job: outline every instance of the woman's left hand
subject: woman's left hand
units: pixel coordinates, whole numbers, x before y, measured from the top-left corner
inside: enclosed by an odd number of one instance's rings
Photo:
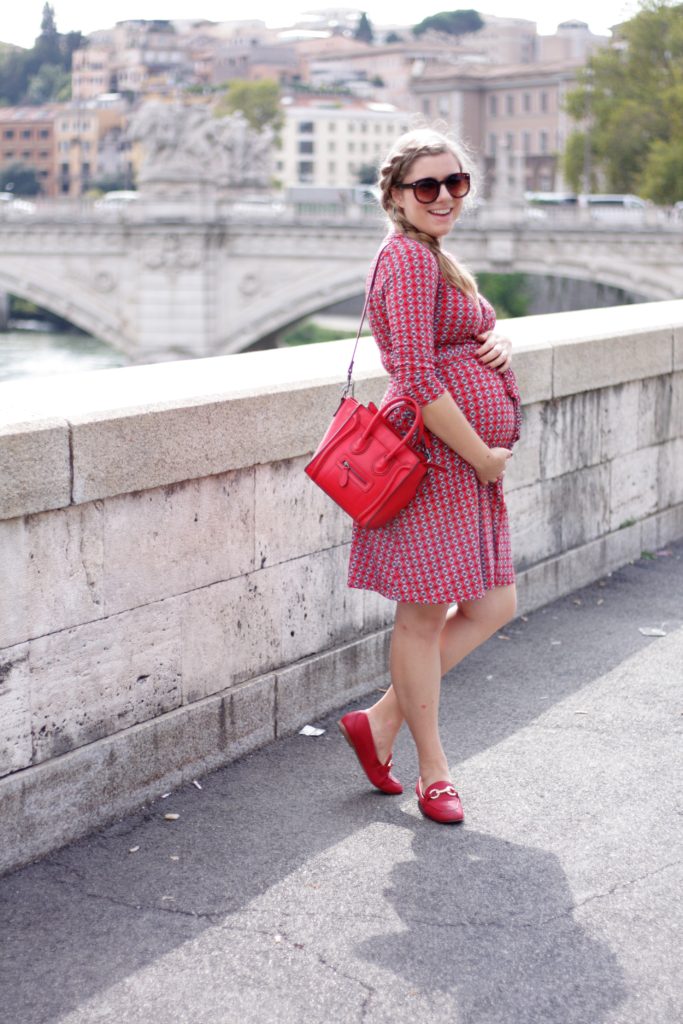
[[[503,373],[510,366],[511,360],[512,343],[509,338],[500,335],[491,330],[477,336],[477,340],[482,342],[481,347],[477,350],[476,354],[480,360],[491,368]]]

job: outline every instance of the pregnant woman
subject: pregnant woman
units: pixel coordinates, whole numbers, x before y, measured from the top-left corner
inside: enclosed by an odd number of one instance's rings
[[[373,707],[344,715],[339,724],[371,782],[385,793],[402,793],[403,786],[391,772],[393,743],[405,719],[416,745],[420,772],[416,788],[419,808],[425,816],[444,823],[461,821],[464,815],[441,742],[438,718],[441,677],[515,615],[515,580],[503,486],[504,472],[520,427],[520,397],[510,365],[510,341],[494,332],[495,311],[478,292],[474,276],[440,246],[455,223],[470,189],[470,171],[465,156],[449,138],[426,128],[399,137],[380,171],[381,202],[393,229],[375,261],[380,263],[367,308],[370,321],[390,382],[382,404],[405,394],[418,401],[434,445],[434,460],[442,469],[429,472],[413,501],[381,529],[354,528],[348,579],[349,586],[378,592],[397,603],[390,658],[391,687]]]

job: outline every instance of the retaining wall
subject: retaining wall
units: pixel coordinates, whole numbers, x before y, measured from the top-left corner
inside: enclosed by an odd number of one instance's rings
[[[350,524],[301,472],[336,405],[351,342],[0,384],[0,870],[21,864],[152,798],[286,733],[385,681],[390,602],[345,587]],[[525,318],[504,324],[515,343],[515,365],[525,402],[525,431],[506,477],[522,611],[537,607],[683,534],[683,305],[682,301]],[[379,400],[385,383],[373,344],[366,340],[357,363],[360,396]]]

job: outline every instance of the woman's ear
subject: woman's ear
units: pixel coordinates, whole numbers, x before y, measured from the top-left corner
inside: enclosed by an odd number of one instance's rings
[[[401,190],[396,188],[392,188],[390,194],[395,206],[400,210],[403,211],[403,207],[400,201],[402,197]]]

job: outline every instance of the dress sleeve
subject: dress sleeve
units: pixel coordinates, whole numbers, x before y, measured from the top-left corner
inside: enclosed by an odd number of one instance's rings
[[[413,398],[422,407],[440,397],[447,389],[435,374],[434,328],[435,308],[439,278],[439,269],[435,257],[423,244],[408,239],[403,245],[390,247],[384,256],[385,262],[383,288],[391,346],[391,375],[403,393]]]

